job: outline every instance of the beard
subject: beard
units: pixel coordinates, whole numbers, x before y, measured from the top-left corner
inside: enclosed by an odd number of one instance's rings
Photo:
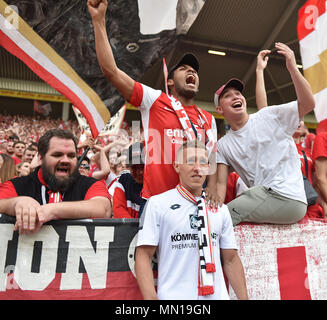
[[[77,166],[76,167],[71,175],[64,179],[60,179],[56,178],[56,176],[52,174],[48,168],[48,167],[44,161],[41,166],[43,178],[45,182],[48,186],[49,188],[52,192],[56,192],[60,191],[62,193],[66,192],[75,182],[79,174]]]
[[[175,90],[178,95],[185,98],[189,100],[195,98],[199,90],[190,90],[186,89],[181,86],[176,82],[175,85]]]

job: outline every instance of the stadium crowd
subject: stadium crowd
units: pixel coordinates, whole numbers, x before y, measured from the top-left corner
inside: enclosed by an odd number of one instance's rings
[[[131,134],[131,128],[127,128],[114,136],[101,136],[96,141],[89,135],[83,134],[77,121],[68,121],[56,120],[39,116],[34,117],[19,115],[0,115],[0,179],[2,183],[15,177],[28,175],[39,164],[37,156],[37,144],[39,139],[48,129],[59,128],[66,129],[72,132],[79,142],[78,147],[78,153],[80,157],[87,146],[91,149],[80,164],[79,172],[83,175],[105,180],[112,200],[117,199],[113,204],[113,218],[137,218],[140,201],[139,197],[142,184],[142,179],[134,186],[137,190],[137,203],[133,202],[127,209],[126,205],[121,211],[121,197],[125,197],[127,193],[133,192],[130,186],[123,186],[118,180],[121,176],[126,180],[135,166],[128,166],[128,158],[132,159],[132,145],[142,148],[136,144],[143,141],[142,132],[137,136]],[[307,176],[311,184],[316,187],[317,182],[312,154],[316,134],[310,132],[302,120],[293,137],[301,160],[301,168],[303,175]],[[236,172],[233,170],[229,172],[225,203],[229,203],[248,188]],[[327,212],[324,210],[325,204],[321,197],[317,197],[317,202],[313,205],[309,205],[306,217],[317,218],[325,218]],[[303,153],[305,153],[308,162],[308,173],[306,169]],[[141,156],[138,167],[142,167],[144,155]],[[119,187],[114,198],[115,186]]]
[[[107,2],[88,0],[88,8],[93,21],[98,62],[103,73],[129,103],[140,109],[144,133],[133,133],[129,127],[113,135],[100,135],[95,139],[80,130],[77,121],[66,121],[16,116],[0,116],[0,209],[16,218],[16,228],[21,232],[36,230],[45,222],[52,219],[89,217],[94,218],[141,218],[136,255],[136,276],[144,299],[178,299],[186,295],[175,285],[188,269],[187,282],[190,287],[186,291],[190,299],[210,295],[214,300],[227,298],[221,265],[239,299],[248,299],[242,264],[238,256],[233,227],[242,222],[288,224],[299,222],[309,218],[325,219],[327,212],[327,157],[325,137],[310,133],[301,119],[314,109],[314,101],[309,84],[298,70],[293,51],[284,43],[275,43],[277,53],[284,57],[297,94],[297,100],[277,106],[268,107],[265,95],[263,72],[267,64],[268,49],[259,53],[257,67],[257,104],[259,111],[249,116],[243,94],[244,85],[240,80],[233,78],[220,85],[215,94],[214,102],[217,112],[225,118],[231,129],[217,141],[217,131],[215,119],[210,113],[195,106],[195,99],[199,86],[199,62],[193,54],[185,54],[176,65],[170,68],[167,79],[168,93],[153,89],[132,79],[116,65],[104,26]],[[182,270],[173,282],[170,273],[160,273],[160,256],[159,261],[159,277],[170,289],[158,288],[158,296],[154,289],[150,261],[159,246],[162,263],[174,270]],[[162,239],[173,238],[172,228],[185,236],[194,236],[197,244],[191,250],[182,252],[187,258],[182,258]],[[218,249],[212,257],[211,244],[220,249],[222,264]],[[313,196],[308,196],[306,186],[311,187]],[[180,209],[183,214],[176,215],[171,212]],[[33,191],[26,190],[31,183]],[[185,146],[186,141],[194,143]],[[222,215],[215,214],[219,209]],[[185,151],[190,150],[192,157]]]

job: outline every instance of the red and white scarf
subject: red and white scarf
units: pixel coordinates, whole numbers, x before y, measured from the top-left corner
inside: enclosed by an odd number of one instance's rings
[[[171,95],[168,95],[172,106],[186,135],[187,139],[192,140],[197,139],[195,132],[196,129],[193,124],[194,129],[192,128],[192,124],[181,102]],[[196,109],[198,113],[199,119],[203,126],[205,132],[206,138],[206,145],[208,149],[209,154],[217,151],[217,141],[215,141],[213,134],[208,121],[201,109],[197,107]]]
[[[216,270],[215,265],[212,245],[211,234],[210,221],[208,213],[208,209],[205,200],[205,195],[203,190],[201,200],[196,200],[195,196],[190,192],[186,188],[179,183],[176,188],[181,195],[183,197],[198,206],[197,217],[198,225],[198,236],[199,258],[198,288],[198,295],[209,295],[214,293],[214,274]]]

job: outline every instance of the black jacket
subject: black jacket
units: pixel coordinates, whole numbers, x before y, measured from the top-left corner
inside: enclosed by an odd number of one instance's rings
[[[18,196],[29,196],[33,198],[41,204],[43,204],[42,197],[42,193],[41,189],[43,184],[40,181],[38,177],[38,171],[41,169],[38,167],[29,175],[12,179],[11,181],[13,184]],[[62,201],[77,201],[84,200],[86,194],[89,189],[97,180],[93,178],[87,177],[79,174],[76,181],[71,187],[71,188],[64,193]],[[48,188],[46,188],[45,196],[46,198],[46,204],[49,200]]]

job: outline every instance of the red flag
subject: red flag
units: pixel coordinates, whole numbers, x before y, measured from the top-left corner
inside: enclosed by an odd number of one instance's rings
[[[51,113],[52,109],[51,104],[49,103],[42,105],[41,104],[41,103],[36,100],[34,100],[33,109],[36,112],[41,114],[45,116],[47,116]]]
[[[51,47],[13,10],[8,10],[9,6],[2,0],[0,0],[0,20],[6,23],[0,23],[0,46],[15,56],[22,61],[43,80],[68,99],[79,109],[88,121],[93,137],[96,137],[110,118],[110,112],[93,89],[83,81],[73,68]],[[12,24],[14,21],[19,28]]]
[[[163,58],[163,71],[164,75],[165,85],[166,94],[168,95],[168,84],[167,86],[168,73],[167,64],[166,66],[165,58]]]

